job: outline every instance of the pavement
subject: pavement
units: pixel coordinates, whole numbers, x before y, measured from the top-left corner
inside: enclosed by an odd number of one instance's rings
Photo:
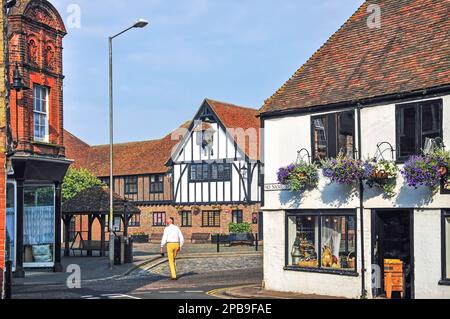
[[[108,266],[108,258],[92,257],[64,257],[62,261],[65,271],[70,264],[80,266],[81,274],[80,288],[68,289],[67,281],[71,273],[54,273],[49,270],[28,270],[25,279],[13,279],[13,298],[18,299],[168,299],[209,299],[218,297],[206,294],[210,291],[221,288],[262,283],[262,251],[255,252],[254,247],[236,247],[225,249],[218,254],[214,245],[186,245],[177,259],[177,264],[179,280],[175,282],[168,280],[169,274],[167,259],[162,257],[159,253],[159,245],[135,245],[134,264],[115,266],[111,271]]]

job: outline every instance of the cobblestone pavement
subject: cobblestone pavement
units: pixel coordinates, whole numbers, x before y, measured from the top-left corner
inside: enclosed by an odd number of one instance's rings
[[[220,271],[228,271],[255,268],[253,269],[262,268],[262,260],[261,256],[237,256],[235,257],[226,257],[194,258],[182,259],[177,261],[177,272],[180,277],[184,276],[188,274],[203,274]],[[167,277],[170,275],[168,264],[165,262],[149,270],[143,269],[135,272],[133,275],[138,276],[150,276],[159,275]]]

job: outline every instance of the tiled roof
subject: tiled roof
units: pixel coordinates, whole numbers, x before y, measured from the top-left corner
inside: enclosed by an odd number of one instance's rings
[[[76,161],[71,165],[77,168],[86,167],[87,163],[86,164],[91,147],[86,143],[66,130],[64,130],[64,145],[66,149],[66,158],[71,159]]]
[[[149,174],[159,174],[166,173],[169,168],[164,165],[170,157],[173,149],[179,141],[179,135],[183,135],[191,122],[187,122],[179,128],[162,139],[138,142],[118,144],[114,144],[114,176],[123,176]],[[71,155],[67,157],[75,160],[76,165],[84,167],[98,177],[104,177],[109,176],[109,145],[92,146],[87,151],[79,147],[74,150],[72,140],[70,137],[65,143],[67,153]]]
[[[350,19],[264,104],[261,113],[266,113],[291,109],[306,108],[354,101],[399,93],[403,93],[442,86],[450,84],[450,0],[371,0],[364,3]],[[368,9],[369,4],[378,4],[381,9],[381,28],[369,28],[367,22],[370,16]]]
[[[258,117],[258,110],[251,108],[239,106],[210,99],[206,99],[206,101],[211,107],[227,129],[243,129],[247,134],[255,133],[255,138],[244,138],[246,139],[238,138],[234,133],[233,136],[239,146],[246,154],[250,159],[257,160],[259,159],[259,148],[260,122]]]
[[[109,188],[100,186],[96,186],[85,190],[63,204],[62,209],[63,214],[86,214],[91,213],[104,214],[110,212],[110,199]],[[122,214],[126,212],[129,214],[139,214],[141,210],[125,199],[114,193],[114,214]]]

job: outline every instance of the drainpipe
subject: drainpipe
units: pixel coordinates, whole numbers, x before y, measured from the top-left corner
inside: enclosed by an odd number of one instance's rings
[[[360,237],[361,245],[361,299],[367,298],[367,293],[365,281],[366,268],[365,265],[365,252],[364,229],[364,186],[363,181],[361,178],[359,182],[360,212],[360,229],[361,239]],[[358,159],[362,161],[362,140],[361,117],[361,110],[363,106],[361,103],[358,103],[356,109],[357,113],[358,147]]]

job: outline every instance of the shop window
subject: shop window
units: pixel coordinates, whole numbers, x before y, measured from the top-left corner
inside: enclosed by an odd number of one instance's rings
[[[136,195],[138,191],[138,185],[137,187],[138,179],[138,178],[134,176],[135,177],[125,177],[124,181],[125,189],[124,188],[125,195]]]
[[[243,211],[241,210],[233,210],[232,213],[232,223],[239,224],[243,223],[244,222],[243,217]]]
[[[345,112],[329,114],[312,118],[312,148],[313,158],[316,162],[328,158],[335,157],[341,153],[348,157],[353,158],[355,151],[355,119],[353,111],[347,111]]]
[[[166,213],[162,212],[155,212],[157,213],[153,213],[153,226],[156,227],[162,227],[166,226]]]
[[[16,240],[16,207],[15,188],[15,184],[7,182],[7,186],[6,207],[6,260],[11,261],[14,265],[15,260]]]
[[[444,255],[442,259],[443,261],[443,280],[447,282],[450,282],[450,211],[445,211],[443,215],[443,249]]]
[[[356,214],[352,211],[334,212],[320,211],[308,211],[303,213],[289,214],[287,219],[288,223],[287,227],[288,231],[288,254],[287,259],[289,267],[312,269],[320,269],[326,271],[339,271],[356,272]]]
[[[49,142],[49,133],[48,110],[48,97],[49,95],[48,88],[43,86],[38,85],[34,85],[33,90],[33,100],[34,122],[34,140],[40,142]]]
[[[162,175],[154,175],[150,177],[150,193],[153,194],[159,194],[164,193],[164,176]]]
[[[185,211],[181,212],[182,225],[180,226],[185,227],[192,227],[192,212],[190,211]]]
[[[205,211],[203,212],[202,213],[202,226],[205,227],[220,227],[220,212],[218,211]]]
[[[405,160],[410,156],[420,154],[424,148],[427,140],[428,139],[442,138],[442,100],[425,101],[416,103],[397,105],[396,114],[397,124],[396,122],[398,159],[399,160]]]
[[[24,235],[23,239],[24,245],[24,264],[37,264],[50,265],[54,263],[55,223],[55,206],[54,185],[47,186],[26,186],[24,189]]]

